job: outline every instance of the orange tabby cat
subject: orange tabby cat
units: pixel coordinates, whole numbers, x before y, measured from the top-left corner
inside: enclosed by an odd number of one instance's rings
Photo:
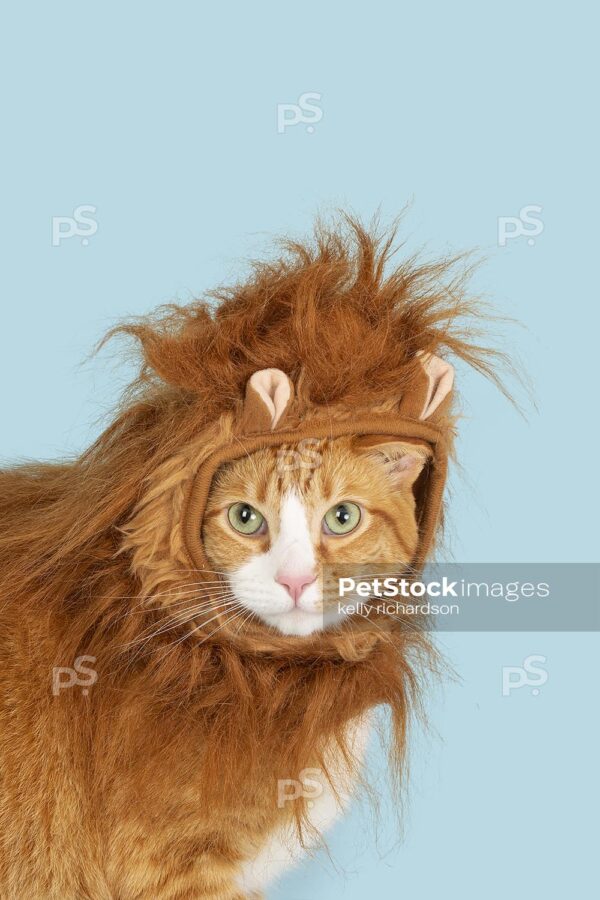
[[[383,615],[368,620],[341,610],[327,580],[355,563],[367,570],[423,563],[437,530],[451,434],[451,367],[436,355],[449,351],[487,371],[485,358],[460,329],[459,317],[474,306],[457,300],[460,284],[442,287],[452,263],[417,265],[412,260],[383,275],[391,244],[352,223],[333,232],[318,231],[315,242],[290,246],[287,257],[257,267],[248,283],[221,293],[218,304],[198,302],[123,327],[140,341],[144,353],[140,376],[113,424],[75,461],[26,465],[0,471],[0,898],[6,900],[239,900],[255,896],[332,822],[361,777],[360,761],[372,709],[385,704],[391,713],[391,764],[397,777],[402,772],[407,727],[419,688],[419,659],[429,651],[425,635]]]
[[[414,557],[418,535],[412,486],[426,461],[426,449],[392,439],[361,448],[365,441],[346,437],[258,451],[222,468],[217,474],[208,502],[203,534],[207,555],[218,574],[225,575],[230,589],[220,595],[219,603],[224,618],[240,628],[253,616],[288,635],[304,635],[339,624],[345,613],[335,589],[336,578],[348,573],[348,565],[360,563],[363,574],[388,562],[400,568]],[[288,823],[282,823],[270,834],[256,856],[243,862],[239,881],[248,889],[262,889],[285,868],[300,857],[302,849]],[[331,786],[317,769],[311,774],[318,798],[311,802],[309,820],[317,832],[324,832],[339,814],[352,788],[353,767],[338,761],[338,782]],[[368,719],[363,718],[349,724],[357,767],[366,738]],[[283,790],[280,802],[289,802],[290,796]],[[330,764],[335,772],[335,758]]]

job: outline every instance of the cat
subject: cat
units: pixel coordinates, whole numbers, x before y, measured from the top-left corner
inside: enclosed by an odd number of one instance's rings
[[[373,565],[379,572],[384,561],[396,564],[399,570],[411,560],[416,550],[418,535],[412,486],[428,460],[425,448],[401,442],[396,438],[373,440],[345,437],[332,440],[313,440],[309,444],[263,449],[223,467],[216,473],[204,520],[203,539],[210,564],[227,580],[230,590],[220,602],[234,621],[240,618],[240,609],[257,618],[286,635],[308,635],[320,629],[334,628],[346,614],[335,589],[335,574],[324,585],[324,568],[343,577],[344,567],[360,564],[364,573]],[[268,836],[256,857],[243,863],[240,884],[247,890],[262,890],[288,867],[302,858],[303,850],[289,824]],[[341,776],[334,788],[316,772],[312,774],[319,794],[312,802],[308,818],[317,835],[325,832],[342,812],[353,792],[351,779],[341,764]],[[356,765],[360,764],[368,738],[369,715],[349,724]]]
[[[392,560],[400,567],[412,557],[419,538],[413,485],[429,459],[425,447],[381,436],[313,440],[307,457],[306,442],[258,450],[216,470],[201,530],[213,579],[206,584],[193,579],[162,595],[163,613],[148,620],[139,604],[123,615],[124,591],[119,580],[94,602],[106,616],[73,607],[67,635],[28,605],[4,609],[0,650],[10,666],[2,716],[3,791],[1,813],[7,825],[0,839],[0,897],[64,900],[213,898],[219,900],[254,898],[316,845],[344,810],[354,792],[369,735],[371,712],[376,700],[388,699],[404,716],[406,675],[397,656],[373,655],[362,671],[355,663],[334,662],[329,674],[267,659],[260,666],[228,656],[240,693],[230,719],[222,715],[210,723],[208,739],[201,720],[207,700],[190,681],[189,664],[198,666],[204,691],[216,693],[217,704],[229,698],[220,681],[223,673],[204,652],[210,638],[225,635],[231,640],[247,634],[249,652],[258,632],[279,633],[288,644],[323,635],[317,657],[326,652],[344,617],[332,586],[327,592],[326,568],[334,575],[359,562],[363,572]],[[47,684],[52,660],[76,659],[75,671],[65,667],[69,689],[91,660],[104,689],[67,690],[60,676],[50,698]],[[192,653],[204,654],[204,664],[192,661],[179,631],[191,622],[201,635]],[[48,817],[47,846],[32,843],[38,816]],[[116,633],[118,648],[134,645],[126,667],[111,650]],[[312,721],[312,729],[299,740],[293,732],[295,720]],[[261,703],[260,687],[280,696],[270,712],[270,695]],[[357,685],[365,679],[372,686],[357,704]],[[251,786],[247,796],[236,779],[239,767]],[[233,832],[221,822],[235,812],[238,824]],[[292,691],[297,692],[296,705],[279,712]],[[201,763],[202,739],[209,743],[209,759]],[[112,569],[111,552],[105,552],[105,577]],[[138,655],[149,644],[162,655]],[[78,639],[92,627],[85,649]],[[38,745],[35,732],[46,733],[46,741]],[[156,663],[167,661],[167,675]]]
[[[374,709],[386,707],[389,719],[388,749],[393,785],[403,781],[409,722],[421,699],[422,678],[433,655],[428,635],[386,613],[367,618],[339,607],[335,579],[357,564],[362,572],[405,566],[418,568],[429,553],[439,527],[446,467],[453,439],[452,367],[437,354],[453,354],[493,376],[489,353],[472,344],[471,315],[478,305],[465,296],[451,260],[423,264],[410,259],[389,270],[392,240],[348,219],[331,230],[318,227],[313,241],[290,244],[280,259],[256,265],[248,281],[182,307],[171,307],[116,329],[140,342],[141,370],[113,421],[77,459],[10,466],[0,471],[0,898],[16,900],[249,900],[317,843],[370,773],[362,763]]]

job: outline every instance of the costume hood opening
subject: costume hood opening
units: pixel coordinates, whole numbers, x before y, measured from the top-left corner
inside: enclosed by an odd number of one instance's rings
[[[333,413],[329,407],[303,403],[287,375],[278,369],[266,369],[255,373],[248,381],[244,401],[240,403],[233,427],[233,440],[229,439],[206,459],[199,468],[188,495],[184,520],[184,540],[190,560],[200,579],[204,571],[208,580],[212,577],[202,542],[202,523],[213,478],[222,465],[263,448],[297,443],[308,438],[328,438],[383,435],[425,444],[431,452],[431,457],[414,486],[419,534],[418,547],[410,564],[417,572],[422,568],[432,547],[441,515],[443,494],[447,471],[449,422],[447,412],[450,402],[454,374],[452,366],[437,356],[421,356],[417,374],[410,387],[399,400],[397,410],[383,413],[341,405]]]

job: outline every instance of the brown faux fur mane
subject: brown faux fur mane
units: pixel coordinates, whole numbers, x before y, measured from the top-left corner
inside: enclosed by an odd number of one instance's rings
[[[198,466],[241,403],[246,383],[254,371],[272,366],[287,373],[307,403],[330,408],[384,406],[410,390],[417,351],[456,355],[490,376],[493,354],[473,343],[473,316],[479,315],[479,304],[465,297],[463,274],[455,275],[457,259],[425,264],[412,259],[391,268],[392,241],[349,220],[332,229],[318,228],[312,243],[287,243],[281,259],[256,265],[248,281],[183,307],[171,306],[112,332],[136,337],[142,352],[142,368],[113,423],[81,457],[69,462],[24,465],[0,472],[0,664],[5,687],[1,704],[3,798],[0,813],[0,895],[10,897],[187,897],[184,874],[177,894],[164,872],[185,873],[200,860],[220,859],[224,870],[201,896],[226,897],[227,865],[239,858],[238,832],[259,836],[282,812],[276,805],[276,779],[294,778],[309,764],[328,770],[327,747],[336,742],[351,761],[344,730],[349,720],[380,703],[392,709],[394,765],[401,770],[410,711],[418,704],[419,658],[427,653],[427,641],[415,631],[391,633],[363,652],[358,633],[280,641],[275,651],[257,653],[252,639],[236,643],[226,630],[206,641],[183,630],[160,631],[170,604],[194,578],[182,548],[181,519],[186,489]],[[52,695],[52,668],[71,665],[82,655],[93,657],[98,682],[86,693],[75,689]],[[303,803],[293,805],[301,822]]]

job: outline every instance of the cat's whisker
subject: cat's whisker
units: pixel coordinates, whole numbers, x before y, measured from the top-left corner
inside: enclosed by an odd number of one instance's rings
[[[146,614],[157,607],[152,605],[152,600],[156,599],[159,595],[155,595],[146,597],[132,608],[124,610],[122,614],[115,619],[116,623],[131,615],[136,614]],[[163,609],[168,610],[186,603],[193,602],[196,598],[203,599],[202,590],[198,588],[193,588],[173,595],[180,598],[172,602],[165,603]],[[215,589],[213,593],[206,597],[207,602],[211,602],[218,599],[227,594],[233,595],[230,588],[226,585],[220,582],[220,590]]]
[[[179,644],[191,637],[197,632],[203,629],[211,622],[220,617],[221,612],[207,621],[203,622],[196,626],[189,632],[185,634],[180,638],[168,645],[165,651],[165,655],[170,650],[172,650]],[[232,622],[247,611],[244,606],[226,619],[219,627],[215,629],[201,641],[199,643],[201,644],[210,638],[226,625]]]
[[[421,628],[413,622],[407,618],[403,618],[398,616],[391,613],[389,613],[385,616],[396,621],[409,631],[416,633],[420,632],[424,630],[424,628]]]
[[[133,646],[139,643],[145,644],[157,636],[190,621],[196,616],[202,614],[205,608],[204,605],[197,605],[188,609],[181,611],[174,616],[169,617],[156,629],[151,634],[147,635],[143,634],[133,641],[129,642],[124,646],[128,647]],[[206,608],[210,607],[210,611],[220,609],[226,608],[238,602],[233,598],[223,598],[220,602],[207,604]]]
[[[247,616],[240,621],[236,630],[236,635],[238,635],[242,627],[255,616],[254,611],[248,610]]]
[[[152,608],[152,602],[157,599],[171,595],[181,598],[188,594],[192,595],[197,593],[205,586],[220,585],[225,589],[226,585],[220,578],[218,581],[210,582],[193,582],[185,584],[178,588],[174,587],[168,591],[158,592],[154,594],[140,596],[139,594],[133,595],[106,595],[104,599],[110,598],[117,600],[135,599],[139,601],[130,609],[125,609],[121,615],[114,620],[118,622],[127,616],[135,612],[139,612],[144,613],[148,609]]]
[[[167,590],[141,596],[139,592],[135,594],[128,595],[110,594],[103,595],[97,594],[94,595],[96,599],[131,600],[141,599],[142,602],[148,599],[167,595],[171,593],[177,593],[182,588],[192,587],[196,585],[211,584],[216,584],[223,583],[223,578],[206,580],[194,582],[185,582],[180,586],[175,586]],[[216,574],[222,574],[225,579],[228,573],[213,573]]]
[[[205,608],[209,608],[218,606],[223,602],[235,599],[234,595],[229,592],[219,595],[196,603],[194,598],[189,598],[186,602],[187,605],[183,608],[179,608],[171,612],[167,609],[164,611],[168,614],[162,617],[167,621],[176,619],[193,610],[200,611]]]
[[[199,595],[204,591],[218,591],[220,588],[229,590],[228,586],[221,581],[215,585],[196,587],[172,592],[173,602],[169,600],[169,594],[165,593],[145,596],[141,601],[132,608],[129,612],[137,609],[142,606],[148,608],[152,608],[152,603],[157,600],[162,599],[166,605],[172,605],[177,602],[185,602],[190,596]]]
[[[233,594],[228,592],[196,603],[194,598],[189,598],[185,603],[177,604],[177,608],[170,607],[164,611],[167,613],[172,612],[164,617],[167,620],[173,620],[183,615],[192,610],[200,611],[203,609],[217,606],[223,601],[231,599],[235,599]]]
[[[208,603],[225,595],[226,594],[234,595],[230,588],[223,588],[225,589],[213,593],[205,594],[199,591],[195,591],[192,596],[187,597],[164,604],[163,608],[166,610],[173,609],[184,604],[192,602],[196,599],[203,601],[204,600]]]
[[[228,573],[222,570],[214,570],[206,568],[192,568],[188,569],[181,569],[178,571],[185,572],[192,572],[198,574],[205,574],[203,573],[214,574],[227,575]]]
[[[192,611],[187,615],[176,620],[171,620],[165,623],[162,623],[160,627],[149,633],[142,634],[140,637],[124,645],[125,649],[129,649],[136,646],[143,646],[149,643],[154,639],[161,635],[184,625],[195,618],[202,613],[196,611]]]
[[[242,616],[249,611],[244,607],[238,613],[232,616],[215,629],[199,643],[203,643],[207,640],[211,638],[222,628],[226,625],[230,624],[241,616]]]
[[[133,642],[129,645],[126,645],[125,649],[131,649],[137,645],[140,652],[151,643],[154,639],[178,628],[183,627],[197,618],[198,614],[193,614],[188,618],[172,624],[167,627],[163,627],[142,640]],[[227,611],[228,608],[223,607],[220,614]],[[182,638],[183,641],[187,635],[185,633]]]
[[[412,575],[423,574],[414,567],[407,564],[400,564],[396,567],[382,571],[373,572],[369,568],[369,564],[352,564],[352,577],[364,576],[364,579],[376,577],[395,577],[408,574]]]

